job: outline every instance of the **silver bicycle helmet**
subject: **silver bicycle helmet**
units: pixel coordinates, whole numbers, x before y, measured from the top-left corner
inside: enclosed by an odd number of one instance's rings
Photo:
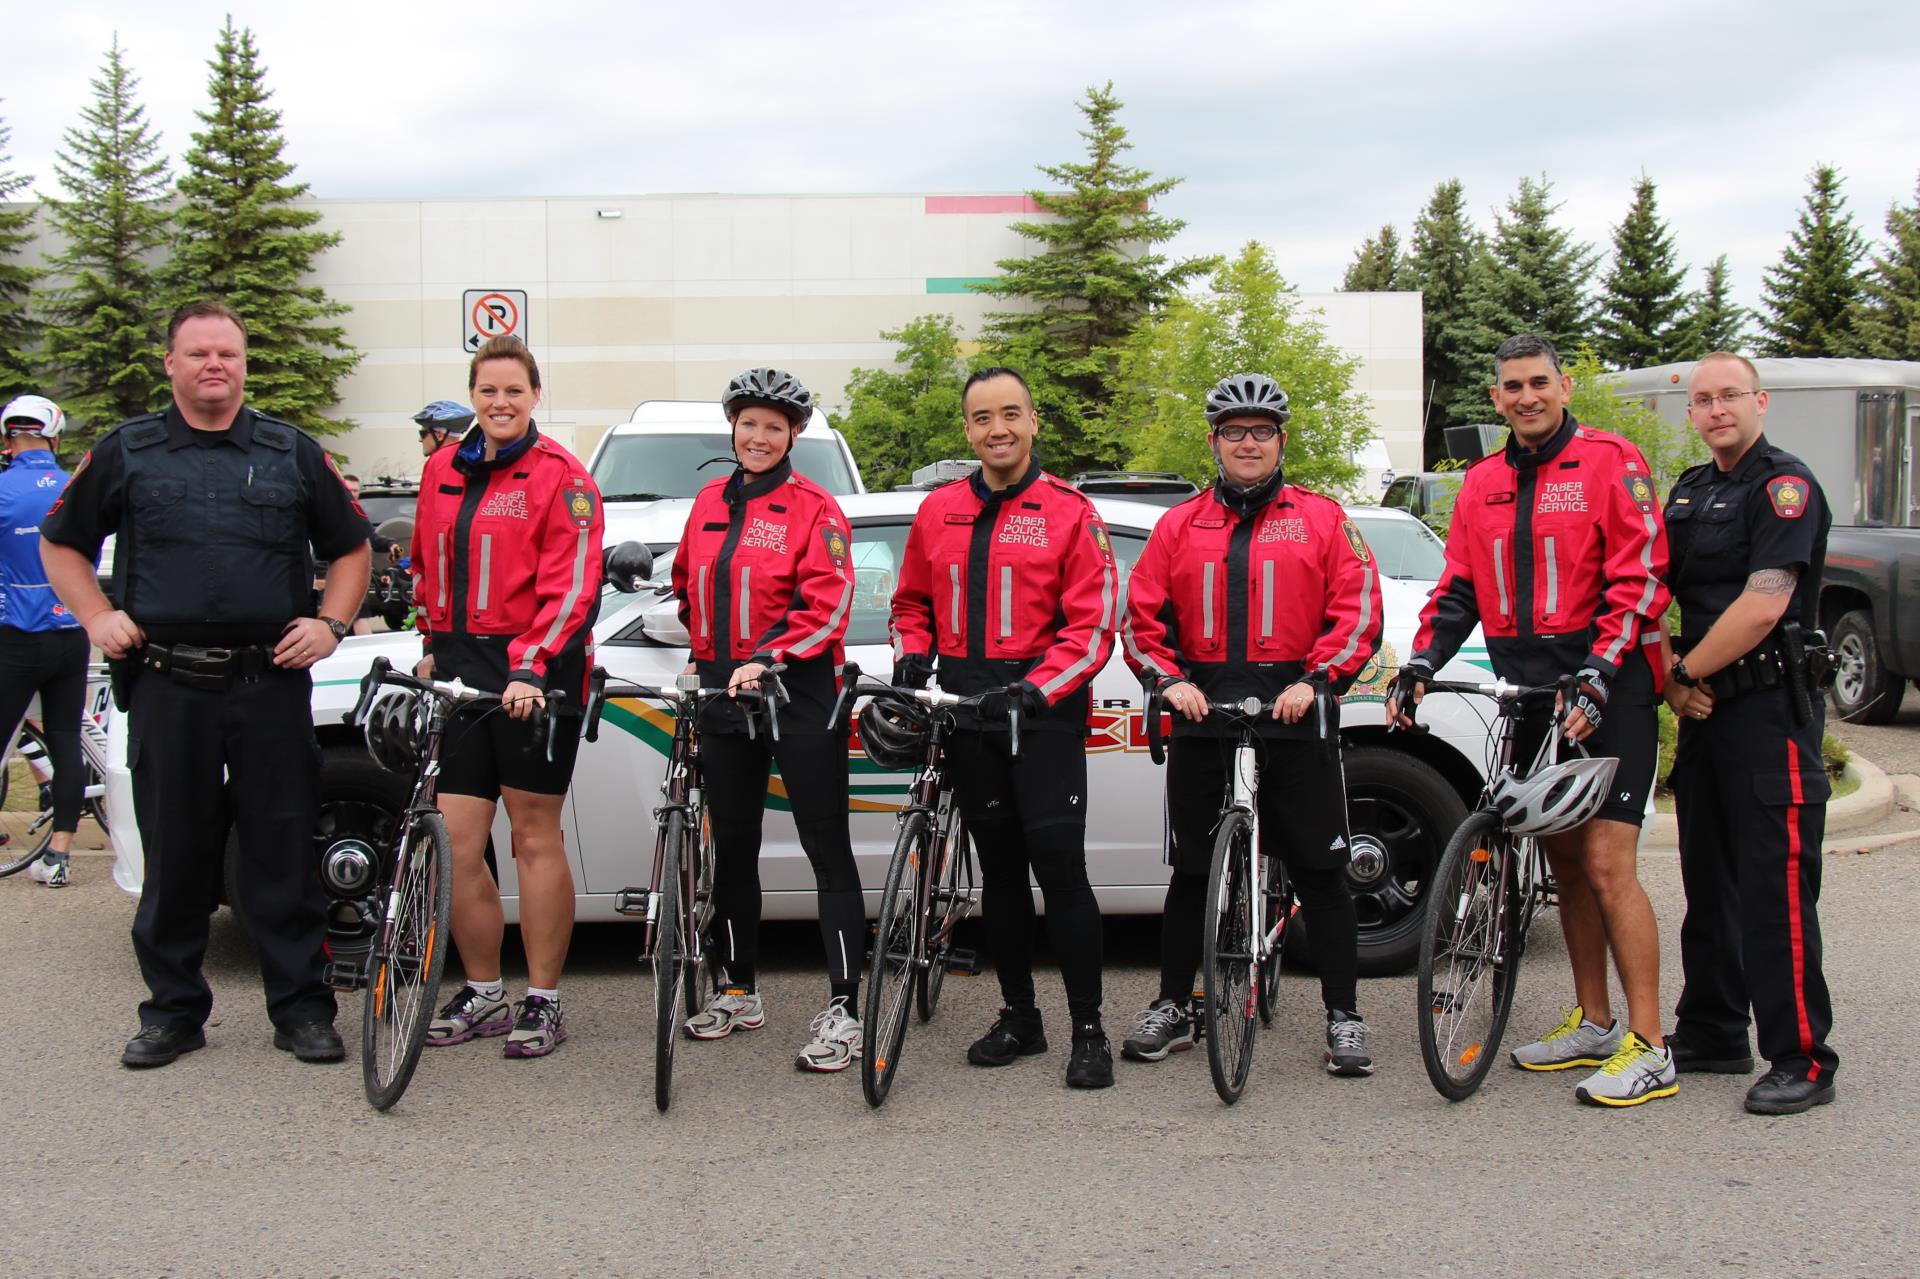
[[[1590,820],[1608,797],[1619,762],[1618,758],[1581,756],[1535,769],[1525,778],[1506,773],[1497,778],[1490,791],[1490,798],[1508,830],[1523,836],[1553,835],[1572,829]]]
[[[730,424],[744,408],[756,405],[772,408],[784,414],[796,430],[803,428],[810,420],[814,405],[812,394],[798,379],[784,370],[764,367],[746,370],[731,380],[723,397],[722,408]]]
[[[379,697],[368,711],[363,730],[369,754],[382,768],[410,776],[418,770],[422,742],[425,735],[425,700],[410,691],[396,690]]]
[[[918,702],[894,696],[877,696],[866,705],[859,716],[859,733],[863,748],[869,759],[886,771],[905,772],[918,769],[925,760],[930,721],[927,713]]]
[[[1242,415],[1255,414],[1271,418],[1277,425],[1285,426],[1290,419],[1289,397],[1270,376],[1253,373],[1240,373],[1221,379],[1206,394],[1205,415],[1210,427],[1216,427],[1225,419]]]

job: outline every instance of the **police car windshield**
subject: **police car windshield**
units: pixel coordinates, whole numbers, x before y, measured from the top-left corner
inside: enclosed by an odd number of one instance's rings
[[[691,498],[708,482],[729,472],[721,461],[701,470],[701,464],[715,458],[731,459],[730,437],[720,432],[690,432],[675,434],[650,433],[610,437],[592,472],[595,483],[608,500],[643,500],[625,495],[649,494],[657,498]],[[857,492],[845,455],[833,439],[801,437],[793,447],[794,468],[836,496]]]

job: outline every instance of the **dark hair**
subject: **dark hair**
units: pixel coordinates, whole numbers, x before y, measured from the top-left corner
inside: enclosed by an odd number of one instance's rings
[[[345,480],[359,482],[360,478],[359,476],[353,473],[344,473],[342,477]]]
[[[962,394],[963,407],[968,393],[977,384],[1000,377],[1010,377],[1020,385],[1027,398],[1030,412],[1034,409],[1032,392],[1026,380],[1020,372],[1010,367],[1000,366],[989,366],[974,370],[963,385]]]
[[[1547,340],[1537,335],[1524,333],[1510,337],[1500,344],[1493,357],[1495,381],[1499,380],[1502,364],[1512,360],[1543,356],[1547,358],[1556,373],[1563,372],[1556,350]]]
[[[469,392],[473,390],[477,382],[477,372],[480,365],[489,360],[504,359],[513,360],[521,364],[527,374],[531,388],[535,391],[541,390],[540,373],[536,362],[527,347],[519,338],[509,335],[491,338],[475,352],[470,363],[469,380]]]
[[[186,303],[178,308],[170,318],[166,335],[166,351],[172,351],[178,330],[186,321],[197,318],[221,318],[232,322],[241,332],[244,346],[249,335],[245,322],[235,310],[224,302],[214,299],[204,299]]]

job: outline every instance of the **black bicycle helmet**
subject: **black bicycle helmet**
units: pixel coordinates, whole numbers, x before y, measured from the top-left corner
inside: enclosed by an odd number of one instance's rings
[[[730,424],[744,408],[758,405],[782,412],[796,430],[804,428],[810,419],[814,406],[813,396],[799,380],[786,371],[767,367],[748,369],[731,380],[722,401],[723,410]]]
[[[925,759],[930,722],[927,712],[917,701],[883,694],[870,700],[859,716],[859,734],[867,757],[886,771],[903,772],[917,770]]]
[[[1216,427],[1224,420],[1231,417],[1253,414],[1269,417],[1278,425],[1283,426],[1290,420],[1289,397],[1270,376],[1254,373],[1239,373],[1222,379],[1209,390],[1205,404],[1205,415],[1210,427]]]
[[[364,735],[370,755],[382,768],[408,776],[418,771],[421,743],[424,736],[424,701],[412,692],[398,691],[379,698],[369,710],[364,725]]]

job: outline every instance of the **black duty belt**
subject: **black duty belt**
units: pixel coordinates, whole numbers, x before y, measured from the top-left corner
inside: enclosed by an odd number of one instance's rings
[[[209,647],[180,643],[168,645],[150,642],[137,652],[140,666],[167,676],[175,683],[208,691],[225,692],[237,682],[256,682],[272,668],[272,650],[263,646]]]

